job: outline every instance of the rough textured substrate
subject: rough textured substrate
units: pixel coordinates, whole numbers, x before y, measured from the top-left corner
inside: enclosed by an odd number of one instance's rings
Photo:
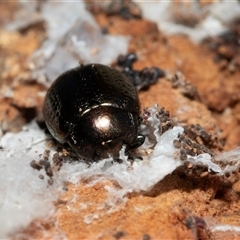
[[[206,178],[194,180],[189,177],[182,176],[175,172],[168,176],[153,188],[151,192],[129,195],[127,202],[123,204],[119,203],[119,207],[112,209],[111,205],[106,205],[107,192],[105,187],[114,183],[106,182],[92,186],[88,186],[84,182],[77,186],[69,185],[66,193],[62,195],[56,205],[58,210],[48,223],[38,219],[21,232],[27,237],[37,238],[58,236],[58,238],[65,236],[69,239],[199,239],[239,239],[240,235],[235,232],[212,232],[205,229],[197,229],[194,220],[194,216],[203,217],[208,220],[209,225],[216,223],[221,224],[239,225],[240,221],[239,212],[239,199],[235,193],[240,191],[240,185],[238,181],[227,196],[215,195],[215,184]],[[134,51],[139,55],[139,60],[134,66],[140,69],[146,66],[157,66],[172,72],[179,70],[184,74],[187,80],[197,86],[202,102],[190,100],[182,95],[179,89],[173,89],[170,82],[165,79],[160,80],[156,85],[152,86],[146,91],[139,93],[143,109],[156,103],[170,111],[171,115],[188,124],[199,123],[206,129],[216,131],[221,127],[226,142],[225,149],[233,149],[240,144],[239,107],[230,108],[233,98],[239,97],[239,85],[240,71],[231,74],[226,71],[220,71],[218,66],[212,61],[213,55],[205,47],[192,44],[184,36],[166,37],[159,33],[155,25],[146,21],[140,20],[125,21],[118,18],[107,19],[102,14],[96,17],[102,26],[107,26],[111,33],[118,33],[131,36],[130,51]],[[23,72],[24,67],[21,63],[26,56],[38,46],[40,40],[35,37],[36,32],[30,31],[26,35],[2,33],[0,38],[4,56],[0,60],[1,67],[16,66],[4,76],[3,88],[8,85],[13,77]],[[7,118],[4,113],[8,112],[8,118],[15,130],[24,123],[23,108],[40,110],[43,99],[26,93],[38,93],[43,87],[30,82],[27,86],[18,84],[13,92],[13,98],[1,100],[0,105],[2,109],[0,119]],[[77,202],[69,202],[77,195]],[[9,44],[15,39],[19,44]],[[4,37],[11,40],[5,42]],[[22,44],[28,41],[28,45]]]

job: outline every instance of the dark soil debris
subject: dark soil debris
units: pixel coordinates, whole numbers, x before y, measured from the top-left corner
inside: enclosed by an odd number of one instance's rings
[[[196,239],[207,239],[207,233],[208,235],[207,229],[207,225],[204,219],[200,217],[191,215],[192,216],[188,216],[184,221],[184,223],[187,227],[187,228],[192,230],[194,235],[196,236]]]
[[[162,107],[159,112],[157,116],[160,120],[161,129],[161,133],[163,133],[170,129],[175,125],[174,121],[170,116],[170,115],[169,111],[168,111],[164,109],[166,108]]]
[[[36,170],[40,171],[40,170],[44,167],[40,165],[40,163],[35,160],[32,160],[30,164],[31,167]]]
[[[144,90],[148,89],[149,86],[156,83],[157,82],[159,78],[161,78],[165,76],[165,72],[159,68],[158,67],[154,67],[148,68],[146,67],[139,71],[140,70],[134,70],[133,67],[133,63],[137,61],[137,55],[134,53],[130,53],[126,55],[120,55],[117,60],[117,64],[121,69],[124,74],[130,79],[134,86],[136,86],[137,90]]]
[[[151,240],[151,236],[148,234],[144,234],[142,240]]]
[[[180,72],[178,70],[172,77],[171,75],[167,76],[167,79],[172,83],[172,87],[180,89],[180,90],[182,94],[190,99],[194,100],[201,101],[201,99],[198,92],[197,88],[190,82],[186,80],[185,76]]]
[[[127,20],[134,19],[139,19],[143,16],[142,15],[141,11],[137,4],[130,0],[117,0],[112,1],[100,1],[98,2],[86,1],[87,5],[87,9],[93,13],[93,14],[97,14],[101,12],[103,12],[108,16],[112,16],[114,15],[119,16],[123,19]]]
[[[123,231],[119,231],[117,232],[113,235],[116,240],[120,239],[126,235],[127,234]]]
[[[209,47],[215,54],[214,61],[219,64],[221,70],[222,69],[226,69],[230,71],[230,72],[239,71],[240,69],[240,19],[236,19],[232,24],[231,29],[222,34],[217,37],[212,38],[208,38],[205,42]]]
[[[220,136],[219,136],[215,133],[211,133],[206,131],[200,124],[193,124],[184,127],[184,133],[191,139],[195,141],[196,141],[197,144],[206,146],[208,148],[214,150],[222,150],[223,148],[222,142],[220,140]]]

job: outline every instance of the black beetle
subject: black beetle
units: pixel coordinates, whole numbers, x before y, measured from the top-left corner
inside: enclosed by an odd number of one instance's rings
[[[136,148],[143,144],[145,137],[139,134],[139,126],[141,122],[140,113],[140,105],[137,93],[135,88],[127,77],[117,70],[107,66],[99,64],[90,64],[88,65],[82,65],[66,72],[59,76],[52,85],[47,92],[43,107],[43,115],[48,129],[55,139],[62,143],[67,142],[80,158],[90,161],[100,160],[110,155],[114,158],[118,158],[122,146],[126,145],[126,151]]]

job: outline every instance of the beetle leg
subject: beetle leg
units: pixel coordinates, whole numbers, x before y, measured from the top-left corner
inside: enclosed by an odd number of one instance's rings
[[[143,144],[145,140],[145,136],[140,134],[137,136],[136,142],[134,143],[130,146],[129,145],[129,150],[131,150],[137,148]]]

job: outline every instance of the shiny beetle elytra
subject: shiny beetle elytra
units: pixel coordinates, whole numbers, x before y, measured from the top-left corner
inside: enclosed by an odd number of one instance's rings
[[[64,73],[58,77],[47,92],[43,107],[43,115],[48,129],[55,139],[62,143],[67,142],[71,147],[81,158],[89,161],[93,161],[105,158],[110,155],[114,158],[118,158],[122,146],[126,145],[126,151],[136,148],[143,144],[145,137],[139,134],[139,126],[141,122],[140,113],[140,106],[138,96],[135,88],[127,77],[119,71],[107,66],[99,64],[80,65],[79,66]]]

